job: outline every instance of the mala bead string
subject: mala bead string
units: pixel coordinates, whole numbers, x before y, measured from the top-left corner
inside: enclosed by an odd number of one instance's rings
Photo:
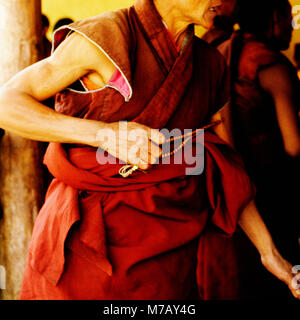
[[[184,137],[189,136],[193,136],[198,132],[202,130],[206,130],[215,126],[223,122],[223,120],[220,120],[213,122],[207,125],[188,133],[180,136],[170,138],[164,142],[166,143],[181,139]]]
[[[193,138],[196,133],[202,130],[206,130],[219,124],[223,121],[219,120],[201,128],[180,136],[170,138],[164,142],[166,143],[184,139],[180,146],[176,148],[171,152],[163,154],[161,157],[162,158],[168,157],[173,155],[177,152],[182,149],[187,142]]]
[[[183,148],[186,143],[191,139],[193,138],[193,136],[189,136],[191,137],[186,138],[181,144],[180,146],[176,148],[172,151],[167,153],[162,154],[161,158],[169,157],[173,155]],[[178,138],[179,139],[174,139],[173,141],[180,139]],[[180,137],[181,140],[184,137]]]
[[[215,126],[223,122],[222,120],[218,120],[218,121],[213,122],[199,129],[197,129],[191,132],[189,132],[180,136],[174,137],[168,139],[163,143],[167,143],[179,140],[180,139],[184,139],[180,146],[176,148],[172,151],[167,153],[162,154],[161,158],[170,157],[183,148],[186,143],[193,138],[195,134],[201,130],[206,130]],[[132,173],[138,170],[143,172],[146,173],[144,170],[140,170],[137,165],[133,165],[128,164],[123,166],[122,166],[118,173],[124,178],[128,178]]]

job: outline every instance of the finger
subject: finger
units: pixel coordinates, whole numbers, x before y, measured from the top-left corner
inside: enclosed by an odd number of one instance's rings
[[[159,157],[153,156],[153,155],[149,153],[148,155],[149,159],[149,164],[153,165],[156,164],[157,164]]]
[[[135,151],[135,154],[132,153],[130,158],[132,162],[133,160],[134,162],[134,157],[139,160],[141,160],[146,163],[149,164],[155,164],[159,158],[162,152],[160,148],[152,143],[150,142],[148,143],[148,147],[147,149],[147,144],[142,146],[137,150],[138,149],[133,150]]]
[[[139,143],[135,144],[131,147],[129,151],[131,154],[132,161],[134,157],[140,160],[140,159],[149,164],[151,163],[155,163],[158,156],[159,156],[160,150],[159,152],[159,147],[150,142],[147,138],[147,140],[143,140],[145,139],[139,141]]]
[[[149,163],[145,162],[141,159],[140,160],[138,163],[139,164],[135,164],[140,168],[138,169],[144,170],[148,170],[150,166]]]
[[[153,129],[149,129],[148,132],[148,134],[151,140],[155,143],[159,145],[164,143],[166,139],[163,133],[162,134],[159,130]]]
[[[150,153],[148,148],[141,148],[138,153],[138,158],[145,163],[149,164],[157,162],[156,161],[156,157],[152,156],[151,153]]]
[[[148,159],[147,163],[151,165],[156,164],[158,159],[158,158],[152,155],[150,154],[152,153],[148,153]]]
[[[135,144],[131,146],[128,151],[128,161],[132,164],[139,166],[141,161],[144,163],[149,164],[150,158],[148,152],[147,144],[146,143],[146,148]]]
[[[151,158],[155,158],[155,160],[161,156],[162,152],[161,148],[155,144],[149,141],[148,145],[148,149],[151,156]]]

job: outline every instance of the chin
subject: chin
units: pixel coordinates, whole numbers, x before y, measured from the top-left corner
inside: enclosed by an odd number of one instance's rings
[[[207,21],[201,21],[199,24],[199,25],[208,30],[212,28],[214,25],[214,24],[213,20],[209,21],[205,20]]]
[[[214,25],[214,19],[217,15],[217,14],[209,12],[202,16],[202,17],[197,24],[201,26],[206,29],[211,29]]]

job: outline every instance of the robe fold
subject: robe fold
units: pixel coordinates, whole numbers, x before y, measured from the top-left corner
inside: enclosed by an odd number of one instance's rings
[[[206,263],[201,236],[209,226],[229,237],[234,233],[240,213],[253,197],[253,187],[245,173],[239,156],[217,136],[208,130],[205,134],[204,144],[205,172],[200,175],[186,175],[187,164],[159,164],[152,166],[146,174],[138,171],[126,179],[117,174],[122,164],[98,164],[96,149],[91,147],[51,143],[46,153],[44,161],[54,178],[48,190],[45,202],[36,220],[21,292],[21,299],[177,299],[206,298],[205,268]],[[123,120],[134,121],[158,129],[196,129],[207,125],[211,117],[226,103],[228,96],[226,65],[220,54],[203,41],[193,36],[180,55],[151,0],[138,0],[133,7],[112,12],[78,22],[60,29],[55,34],[54,49],[72,32],[77,32],[96,45],[113,62],[124,81],[121,86],[112,81],[103,88],[90,90],[79,82],[56,95],[56,110],[64,114],[89,119],[111,122]]]

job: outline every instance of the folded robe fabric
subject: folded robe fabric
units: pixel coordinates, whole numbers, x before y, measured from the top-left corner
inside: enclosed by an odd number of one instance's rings
[[[117,176],[120,165],[98,165],[94,148],[76,148],[69,150],[69,156],[60,144],[51,144],[45,157],[45,161],[55,178],[48,191],[45,204],[38,216],[30,250],[31,260],[31,267],[40,273],[53,285],[57,285],[64,270],[65,261],[64,246],[68,246],[74,253],[91,262],[109,276],[114,276],[114,272],[127,274],[135,265],[143,261],[175,249],[198,238],[209,220],[227,235],[233,235],[239,214],[252,197],[251,188],[247,175],[240,174],[242,165],[227,145],[208,131],[205,136],[205,172],[206,184],[209,201],[212,210],[207,209],[197,212],[197,208],[175,207],[179,200],[186,205],[197,187],[197,183],[186,183],[190,179],[196,181],[195,176],[185,177],[184,165],[157,165],[146,175],[142,172],[135,173],[131,178],[125,179]],[[122,224],[123,236],[109,232],[108,237],[106,218],[111,214],[117,222]],[[200,250],[196,272],[200,289],[202,284],[203,258]],[[123,219],[128,213],[132,207],[139,212],[132,220]],[[71,239],[66,238],[72,227],[79,222],[79,226],[74,228]],[[130,233],[139,233],[139,240],[136,244]],[[152,220],[154,214],[161,220],[158,224]],[[166,183],[171,179],[175,179],[173,183]],[[84,198],[82,189],[87,193]],[[180,274],[181,270],[172,270]],[[187,258],[186,265],[190,263]],[[198,251],[202,248],[199,244]]]

